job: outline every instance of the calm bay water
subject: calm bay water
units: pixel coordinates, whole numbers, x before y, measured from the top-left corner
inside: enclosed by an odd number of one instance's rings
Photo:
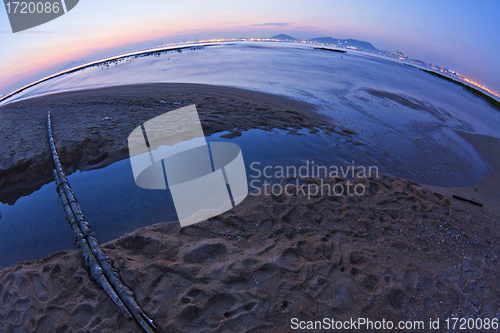
[[[325,117],[331,117],[333,123],[353,129],[358,133],[355,137],[362,145],[347,142],[345,137],[321,133],[296,136],[277,131],[270,133],[258,130],[246,131],[241,137],[228,140],[241,146],[248,174],[252,173],[248,164],[257,161],[264,165],[304,165],[308,160],[320,165],[347,165],[353,161],[358,165],[377,166],[383,172],[429,184],[448,186],[465,186],[477,182],[489,167],[480,157],[470,144],[456,134],[457,130],[500,137],[500,112],[466,91],[459,86],[398,62],[350,50],[345,54],[316,50],[307,45],[279,43],[232,43],[206,47],[202,49],[168,53],[158,57],[148,57],[125,61],[102,68],[90,68],[53,79],[28,89],[11,100],[16,100],[38,95],[69,90],[138,83],[167,82],[199,83],[231,86],[282,95],[314,104]],[[124,160],[103,169],[73,174],[69,179],[83,210],[99,240],[103,242],[116,238],[139,227],[177,218],[168,191],[145,191],[135,185],[128,160]],[[53,182],[10,206],[0,203],[0,268],[19,261],[39,258],[59,250],[73,248],[72,234],[65,220],[63,209],[59,205]],[[212,136],[209,140],[224,141],[220,133]]]

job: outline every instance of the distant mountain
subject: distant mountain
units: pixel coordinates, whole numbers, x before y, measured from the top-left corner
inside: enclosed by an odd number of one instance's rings
[[[353,39],[340,39],[329,37],[319,37],[317,38],[309,39],[308,42],[313,42],[332,45],[346,47],[348,46],[363,50],[375,52],[381,52],[370,43],[364,41],[360,41]]]
[[[278,34],[280,35],[277,35],[269,38],[272,39],[286,41],[297,41],[300,39],[297,39],[291,36],[283,34]]]

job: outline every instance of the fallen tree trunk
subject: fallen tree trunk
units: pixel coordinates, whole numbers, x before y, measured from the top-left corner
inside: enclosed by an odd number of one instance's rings
[[[73,231],[76,245],[81,249],[86,268],[90,272],[93,279],[103,288],[106,293],[125,316],[128,319],[132,319],[132,316],[120,298],[116,293],[103,273],[103,271],[93,254],[89,246],[87,241],[84,237],[80,228],[68,204],[67,197],[61,192],[59,187],[57,187],[57,191],[61,199],[61,201],[65,210],[67,219]],[[54,175],[56,180],[56,184],[59,184],[60,182],[57,172],[54,171]]]
[[[102,286],[105,291],[121,311],[128,320],[133,317],[144,330],[149,333],[153,333],[157,330],[152,320],[148,317],[137,303],[131,290],[122,283],[118,273],[111,265],[111,261],[102,250],[90,227],[84,217],[81,209],[68,182],[63,170],[55,145],[52,132],[50,110],[47,116],[47,128],[49,144],[55,166],[54,174],[56,181],[57,189],[62,201],[68,220],[75,236],[75,242],[78,244],[82,251],[86,266],[94,280]]]

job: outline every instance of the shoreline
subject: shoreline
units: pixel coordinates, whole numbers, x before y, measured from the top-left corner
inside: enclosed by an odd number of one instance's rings
[[[251,129],[261,129],[270,131],[275,128],[287,131],[291,134],[304,127],[316,133],[318,128],[350,137],[355,134],[351,130],[343,128],[336,130],[333,124],[314,112],[314,106],[284,97],[235,88],[195,84],[159,83],[150,84],[130,85],[59,93],[16,102],[0,107],[0,129],[3,134],[0,138],[0,156],[4,156],[0,164],[0,202],[14,203],[19,197],[29,194],[52,180],[52,163],[46,140],[45,118],[48,110],[53,114],[55,138],[65,171],[68,175],[74,172],[101,168],[128,157],[127,138],[130,132],[145,121],[173,109],[196,103],[205,136],[230,129],[230,133],[223,136],[227,138],[239,136],[241,132]],[[220,105],[224,106],[225,110],[220,110]]]
[[[154,56],[171,51],[184,50],[182,49],[190,48],[203,47],[207,46],[218,45],[213,43],[200,43],[202,44],[197,44],[182,46],[175,46],[152,49],[134,52],[112,57],[102,59],[88,63],[72,68],[58,72],[54,74],[41,79],[30,84],[20,88],[0,98],[0,102],[2,102],[13,96],[14,96],[27,89],[54,78],[64,75],[72,73],[89,68],[103,65],[103,66],[129,58],[136,58],[155,55]]]
[[[456,131],[461,137],[468,141],[485,161],[491,166],[491,170],[484,174],[481,180],[475,184],[467,187],[444,187],[429,185],[425,185],[430,189],[441,192],[443,194],[451,197],[454,194],[480,202],[484,205],[484,210],[487,210],[498,217],[500,217],[500,207],[497,202],[500,198],[500,139],[484,135],[472,134],[464,132]]]
[[[20,88],[0,98],[0,103],[5,100],[29,88],[37,85],[50,79],[58,77],[62,75],[68,74],[91,67],[104,65],[132,57],[134,58],[155,55],[183,49],[209,46],[222,44],[220,41],[216,43],[212,42],[165,47],[155,49],[151,49],[124,54],[118,56],[102,59],[62,71],[41,79],[33,83]],[[464,82],[453,77],[445,75],[430,69],[426,66],[420,67],[405,62],[402,64],[421,70],[430,74],[461,86],[466,90],[476,96],[484,100],[495,108],[500,109],[500,101],[498,96],[494,96],[489,92],[485,92],[480,88]],[[348,53],[345,50],[328,48],[329,44],[315,43],[312,45],[319,45],[322,47],[315,47],[311,46],[311,48],[331,51],[343,53]],[[355,50],[378,58],[379,54],[370,51],[361,50]],[[381,55],[383,59],[395,61],[392,57]]]

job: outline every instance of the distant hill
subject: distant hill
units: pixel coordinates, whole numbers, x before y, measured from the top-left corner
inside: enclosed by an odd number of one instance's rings
[[[272,39],[286,41],[297,41],[300,39],[297,39],[291,36],[283,34],[278,34],[280,35],[277,35],[269,38]]]
[[[360,41],[353,39],[340,39],[329,37],[319,37],[317,38],[309,39],[308,42],[315,42],[319,43],[332,45],[345,47],[349,46],[350,47],[354,47],[358,49],[375,52],[381,52],[370,43],[364,41]]]

